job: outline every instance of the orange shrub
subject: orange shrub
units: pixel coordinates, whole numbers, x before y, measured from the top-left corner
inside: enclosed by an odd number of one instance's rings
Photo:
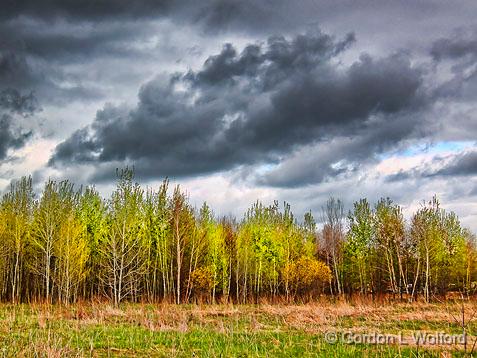
[[[285,280],[288,279],[288,282],[291,288],[296,292],[304,293],[320,287],[324,283],[331,281],[332,276],[330,268],[324,263],[313,258],[307,257],[302,257],[291,263],[286,265],[283,273]]]
[[[213,287],[213,274],[209,268],[205,267],[206,268],[198,268],[192,272],[191,276],[192,284],[193,289],[198,293],[206,293],[210,291]]]

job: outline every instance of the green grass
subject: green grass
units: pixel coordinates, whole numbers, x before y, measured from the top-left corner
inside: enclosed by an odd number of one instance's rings
[[[408,306],[394,305],[383,310],[375,306],[326,305],[296,306],[185,306],[127,304],[118,309],[105,305],[82,304],[68,307],[56,306],[0,305],[0,355],[8,357],[26,356],[51,357],[75,356],[84,357],[120,356],[175,357],[394,357],[440,357],[443,353],[455,356],[465,356],[460,347],[452,346],[418,348],[414,346],[364,344],[348,344],[339,340],[334,344],[327,343],[324,336],[325,331],[352,330],[356,332],[394,333],[398,331],[408,335],[415,330],[425,330],[432,332],[460,333],[457,324],[448,319],[444,307],[434,306],[435,314],[425,307],[417,306],[428,313],[427,317],[440,318],[430,321],[421,317],[418,309],[408,310]],[[470,324],[468,328],[470,332],[474,327]]]

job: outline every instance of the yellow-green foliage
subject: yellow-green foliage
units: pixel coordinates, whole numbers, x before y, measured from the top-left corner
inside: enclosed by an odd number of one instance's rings
[[[323,229],[319,230],[311,212],[306,213],[304,220],[295,217],[288,203],[267,205],[259,201],[253,204],[240,221],[233,217],[217,217],[205,202],[200,209],[192,206],[186,193],[177,187],[171,193],[166,179],[158,190],[151,188],[145,192],[134,180],[134,172],[127,168],[119,172],[117,187],[108,199],[102,198],[94,188],[78,189],[70,182],[49,180],[38,197],[33,191],[31,178],[25,178],[13,184],[10,189],[0,200],[0,301],[16,302],[44,301],[69,303],[77,301],[110,298],[116,305],[123,301],[150,302],[163,301],[185,303],[204,298],[209,302],[257,303],[263,300],[277,301],[298,297],[310,299],[318,292],[342,295],[359,291],[362,295],[393,293],[413,298],[424,294],[427,299],[453,291],[474,294],[477,290],[477,240],[471,232],[463,229],[457,215],[441,210],[437,198],[425,205],[407,222],[400,206],[387,199],[381,199],[374,208],[365,198],[356,202],[347,219],[340,201],[329,200],[324,215]]]

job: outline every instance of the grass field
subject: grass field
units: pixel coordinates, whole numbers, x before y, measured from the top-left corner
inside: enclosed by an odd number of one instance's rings
[[[444,342],[428,342],[416,343],[416,332],[420,333],[458,335],[462,334],[462,316],[467,333],[467,352],[471,351],[474,340],[473,334],[477,333],[477,322],[474,318],[475,305],[468,303],[464,306],[464,315],[460,304],[375,304],[321,303],[302,305],[259,305],[255,306],[209,305],[125,304],[118,308],[102,303],[65,306],[29,305],[0,305],[0,351],[3,356],[13,357],[30,356],[60,357],[67,356],[82,356],[217,357],[251,357],[255,356],[284,357],[339,357],[374,356],[389,357],[466,356],[463,345]],[[369,335],[373,334],[399,336],[402,341],[391,344],[361,344],[355,337],[359,338],[361,333]]]

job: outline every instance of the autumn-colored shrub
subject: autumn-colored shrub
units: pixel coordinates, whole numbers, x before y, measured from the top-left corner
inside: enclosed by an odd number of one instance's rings
[[[206,268],[198,268],[192,272],[191,276],[192,286],[195,292],[201,294],[208,293],[213,287],[213,273],[209,268],[205,267]]]
[[[283,273],[285,280],[288,280],[289,287],[296,293],[304,293],[309,292],[315,289],[319,289],[323,284],[328,282],[331,280],[332,276],[330,268],[324,263],[313,258],[307,257],[302,257],[297,260],[286,265]]]

